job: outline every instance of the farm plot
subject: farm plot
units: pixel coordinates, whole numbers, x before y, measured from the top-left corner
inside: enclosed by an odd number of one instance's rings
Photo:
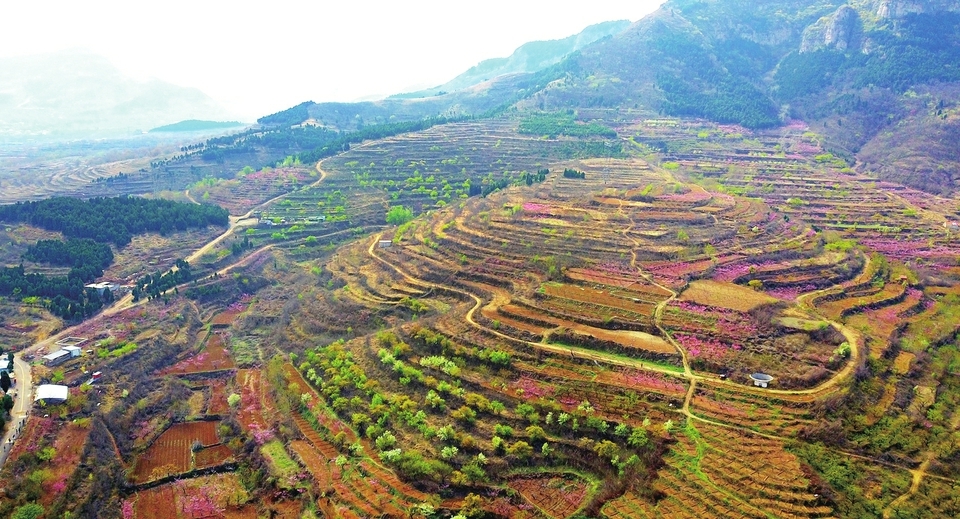
[[[253,435],[260,444],[272,439],[273,435],[269,424],[264,416],[265,407],[264,403],[265,383],[261,370],[243,369],[237,371],[236,380],[236,385],[241,398],[237,414],[237,419],[244,431]]]
[[[114,251],[114,263],[104,271],[104,279],[120,280],[131,285],[145,275],[159,271],[163,272],[173,267],[176,261],[184,257],[184,251],[196,250],[224,231],[220,228],[209,227],[204,229],[176,232],[166,236],[155,234],[134,235],[130,244]]]
[[[709,518],[744,517],[757,518],[774,517],[809,518],[832,517],[833,509],[823,504],[810,488],[810,482],[805,477],[795,456],[785,451],[780,443],[705,425],[694,428],[688,425],[685,431],[677,436],[678,442],[666,460],[666,466],[659,471],[654,486],[664,496],[653,502],[631,493],[607,503],[601,512],[608,518],[645,517],[670,517]]]
[[[223,444],[219,444],[208,447],[204,447],[194,452],[194,460],[195,468],[200,470],[221,465],[234,459],[234,453],[230,448]]]
[[[227,397],[226,380],[212,380],[208,386],[209,396],[207,411],[208,416],[222,416],[229,412]]]
[[[165,477],[189,472],[194,468],[192,447],[196,444],[203,446],[211,446],[220,442],[216,428],[218,423],[211,421],[200,421],[174,424],[161,434],[137,459],[132,475],[133,483],[140,484]]]
[[[704,306],[710,306],[729,309],[740,312],[746,312],[764,304],[776,303],[778,299],[757,291],[731,283],[724,283],[711,280],[699,280],[691,283],[682,293],[680,297],[680,301],[687,301]]]
[[[144,519],[160,517],[175,519],[222,518],[249,517],[249,507],[243,506],[251,499],[236,473],[224,473],[182,480],[139,491],[124,501],[122,506],[124,517],[132,519]],[[257,517],[254,509],[252,517]]]
[[[760,371],[779,377],[778,385],[786,387],[811,386],[825,378],[843,359],[834,353],[845,339],[839,332],[825,322],[812,329],[798,329],[779,325],[778,321],[765,313],[754,315],[718,307],[711,307],[687,301],[675,301],[668,305],[662,322],[686,351],[694,369],[716,373],[725,373],[737,380],[745,380],[747,374]]]
[[[291,444],[291,449],[314,478],[318,488],[359,513],[367,513],[397,515],[410,508],[414,504],[428,500],[428,495],[399,480],[392,471],[370,460],[362,460],[357,465],[359,473],[350,471],[350,466],[342,467],[333,461],[341,454],[335,447],[323,439],[318,429],[331,436],[343,432],[350,442],[358,441],[355,433],[337,420],[327,416],[323,409],[317,408],[310,413],[310,418],[316,422],[316,428],[304,417],[304,413],[296,413],[295,422],[307,441],[296,441]],[[317,395],[292,365],[287,365],[285,369],[288,379],[302,391]],[[363,473],[367,477],[358,477]]]
[[[223,333],[214,332],[209,335],[204,348],[198,353],[172,366],[161,371],[161,375],[181,375],[229,370],[237,368],[226,346],[227,339]]]
[[[191,186],[188,191],[194,198],[223,207],[233,215],[242,215],[257,205],[283,193],[287,193],[316,180],[318,173],[311,168],[267,168],[254,172],[240,172],[235,179],[207,179]]]
[[[56,424],[56,436],[51,446],[55,455],[43,469],[46,473],[46,477],[42,485],[44,491],[39,502],[43,505],[48,505],[62,497],[70,479],[78,467],[90,433],[89,426],[81,426],[76,423]]]
[[[263,444],[260,448],[261,453],[266,461],[271,475],[276,477],[281,488],[290,489],[296,488],[305,479],[298,464],[292,460],[283,445],[279,440],[274,439]]]
[[[509,487],[521,494],[524,498],[547,516],[556,519],[565,519],[573,516],[583,505],[589,494],[589,484],[581,479],[576,477],[551,476],[553,477],[526,477],[510,480]]]
[[[811,410],[811,404],[806,402],[797,402],[773,398],[767,395],[755,395],[737,392],[731,388],[710,388],[703,384],[698,384],[691,405],[691,413],[715,421],[752,429],[783,436],[791,436],[796,434],[802,429],[816,423]]]
[[[644,302],[638,297],[628,297],[628,294],[618,294],[608,291],[569,284],[547,283],[541,286],[542,293],[552,299],[561,300],[575,304],[582,303],[585,307],[585,312],[588,316],[591,310],[595,311],[607,320],[619,320],[636,319],[641,316],[648,319],[652,314],[656,301]]]
[[[334,450],[328,453],[333,457],[326,457],[316,448],[312,441],[295,440],[290,443],[290,447],[297,457],[300,463],[306,468],[320,492],[327,493],[332,489],[333,480],[340,477],[340,469],[333,463],[338,453]],[[301,426],[301,432],[305,430],[298,421],[298,426]],[[304,423],[309,429],[309,424]]]

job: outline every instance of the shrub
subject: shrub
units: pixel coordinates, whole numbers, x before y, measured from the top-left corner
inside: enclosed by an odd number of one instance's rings
[[[520,459],[524,460],[532,456],[533,452],[533,448],[526,442],[521,440],[514,443],[507,449],[507,453]]]
[[[471,408],[467,406],[462,406],[450,414],[455,419],[464,423],[471,426],[475,424],[476,420],[477,413]]]
[[[411,210],[401,205],[391,207],[386,214],[386,223],[393,225],[401,225],[406,223],[413,219],[413,214]]]

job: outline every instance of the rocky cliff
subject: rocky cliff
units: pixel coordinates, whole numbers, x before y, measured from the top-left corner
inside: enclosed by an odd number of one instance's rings
[[[861,19],[857,11],[848,5],[843,5],[831,15],[822,18],[804,30],[800,51],[809,52],[825,48],[829,48],[844,51],[859,48],[862,36],[862,24]]]

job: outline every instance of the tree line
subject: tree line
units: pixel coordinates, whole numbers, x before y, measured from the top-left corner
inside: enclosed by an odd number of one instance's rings
[[[74,320],[94,315],[103,305],[113,301],[113,297],[109,290],[104,290],[102,297],[96,289],[85,289],[83,280],[77,277],[57,276],[57,277],[26,273],[21,265],[16,267],[8,267],[0,269],[0,295],[13,296],[29,304],[34,304],[45,308],[58,317],[68,320]]]
[[[100,243],[88,238],[81,239],[70,239],[66,241],[54,240],[40,240],[34,245],[30,246],[22,257],[28,261],[72,268],[67,278],[78,278],[84,282],[89,282],[103,275],[103,271],[112,264],[114,257],[113,253],[109,245]]]
[[[614,138],[618,135],[614,130],[597,123],[578,122],[572,110],[567,112],[545,113],[536,114],[525,118],[519,122],[518,132],[522,134],[543,135],[553,138],[563,135],[573,137],[597,137]]]
[[[164,273],[158,272],[142,277],[137,283],[132,292],[133,300],[136,301],[145,296],[149,299],[155,299],[161,297],[166,291],[179,285],[193,280],[193,276],[190,265],[186,260],[180,259],[176,263],[174,268]]]
[[[152,232],[163,234],[211,225],[227,227],[229,220],[227,211],[219,206],[204,204],[190,204],[163,200],[134,197],[94,198],[87,200],[65,197],[56,197],[40,201],[22,202],[0,207],[0,222],[23,222],[52,231],[58,231],[70,238],[87,238],[103,243],[115,243],[119,248],[129,243],[134,235]]]

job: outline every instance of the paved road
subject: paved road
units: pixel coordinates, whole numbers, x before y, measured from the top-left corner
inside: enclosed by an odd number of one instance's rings
[[[5,462],[11,448],[13,440],[18,436],[32,406],[33,387],[30,366],[21,358],[21,354],[15,354],[14,359],[14,371],[16,383],[11,389],[11,393],[14,398],[14,407],[11,411],[11,421],[0,445],[0,467]]]

